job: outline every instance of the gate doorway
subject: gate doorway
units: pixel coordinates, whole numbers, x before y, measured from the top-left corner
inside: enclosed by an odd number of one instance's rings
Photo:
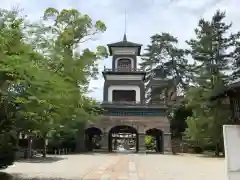
[[[87,151],[93,151],[95,149],[101,149],[101,140],[102,140],[101,136],[102,132],[99,128],[93,127],[85,129],[85,146]]]
[[[148,151],[153,151],[162,153],[164,151],[163,148],[163,132],[161,130],[154,128],[152,129],[150,129],[146,131],[146,138],[147,136],[146,143],[146,147]]]
[[[108,148],[109,152],[127,151],[130,152],[138,152],[138,133],[136,129],[130,126],[120,125],[122,126],[116,126],[112,128],[109,132],[109,139]]]

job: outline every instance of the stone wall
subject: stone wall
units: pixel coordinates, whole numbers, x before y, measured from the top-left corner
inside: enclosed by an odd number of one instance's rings
[[[158,129],[162,130],[164,133],[169,134],[170,132],[170,124],[167,118],[165,117],[161,117],[153,116],[149,117],[139,116],[102,116],[96,123],[88,124],[86,128],[93,127],[94,127],[98,128],[102,130],[102,132],[107,133],[111,130],[110,129],[116,126],[123,125],[125,125],[133,127],[139,132],[137,133],[145,133],[147,130],[155,128]]]
[[[150,117],[142,116],[102,116],[96,123],[88,124],[86,128],[95,127],[101,129],[101,130],[103,134],[104,148],[102,149],[107,149],[108,143],[107,145],[108,134],[111,129],[112,128],[116,126],[125,125],[130,126],[134,128],[138,131],[139,141],[139,151],[145,151],[145,139],[146,131],[150,129],[154,129],[155,128],[161,130],[163,133],[163,151],[166,152],[172,152],[171,141],[170,124],[167,118],[162,116],[148,116]]]

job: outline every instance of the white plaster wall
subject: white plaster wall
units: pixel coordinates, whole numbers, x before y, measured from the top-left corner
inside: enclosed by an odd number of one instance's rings
[[[123,48],[119,47],[114,47],[113,49],[112,47],[113,54],[120,55],[132,55],[136,54],[138,49],[136,48],[131,48],[129,47],[125,48],[121,47]]]
[[[118,57],[117,59],[116,57],[115,64],[115,68],[118,68],[118,61],[122,59],[127,59],[131,60],[131,67],[133,70],[134,66],[134,62],[133,58],[127,57]]]
[[[106,75],[106,80],[142,80],[143,79],[143,75]]]
[[[238,125],[224,125],[223,128],[224,143],[225,153],[226,168],[228,177],[228,180],[240,180],[240,126]]]
[[[136,94],[135,100],[136,98],[136,102],[140,102],[140,88],[139,86],[135,86],[131,85],[132,86],[128,85],[130,86],[124,85],[111,85],[113,86],[109,86],[108,89],[108,102],[112,102],[113,94],[113,90],[135,90]]]

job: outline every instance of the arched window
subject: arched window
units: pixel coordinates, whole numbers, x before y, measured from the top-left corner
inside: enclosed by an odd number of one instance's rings
[[[131,71],[131,59],[127,59],[123,58],[125,59],[119,59],[117,63],[117,69],[120,71]]]

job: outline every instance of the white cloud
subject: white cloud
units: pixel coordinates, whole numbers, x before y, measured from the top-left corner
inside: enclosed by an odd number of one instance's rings
[[[105,22],[108,28],[104,34],[100,36],[97,41],[87,43],[87,46],[93,48],[99,45],[104,45],[108,43],[121,40],[123,35],[124,27],[124,11],[127,6],[128,13],[127,24],[127,35],[129,40],[145,45],[148,44],[150,36],[156,33],[165,32],[169,32],[173,35],[179,38],[181,46],[185,46],[185,40],[195,36],[193,31],[196,26],[198,21],[201,17],[210,18],[217,9],[225,10],[227,13],[227,20],[233,22],[233,30],[240,30],[240,14],[238,13],[240,4],[240,0],[130,0],[132,1],[126,0],[70,0],[66,1],[48,0],[43,0],[39,1],[35,0],[1,0],[1,8],[10,8],[14,5],[18,5],[25,10],[29,18],[35,19],[42,15],[44,9],[51,6],[59,9],[66,8],[76,8],[80,11],[88,14],[95,20],[99,19]],[[98,88],[89,94],[98,100],[102,99],[103,78],[92,82],[90,86]],[[109,66],[111,65],[111,59],[107,59],[100,63],[100,70],[102,70],[104,65]]]

